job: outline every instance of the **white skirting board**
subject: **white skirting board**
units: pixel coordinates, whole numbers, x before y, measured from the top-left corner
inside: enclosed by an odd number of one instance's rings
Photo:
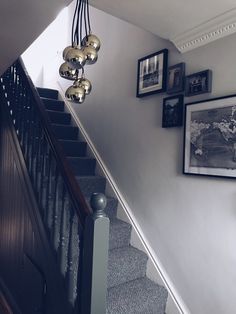
[[[135,236],[132,238],[138,238],[142,246],[146,252],[149,258],[151,264],[151,268],[156,270],[160,279],[162,283],[168,291],[168,298],[167,303],[166,314],[175,314],[179,313],[184,314],[190,314],[189,310],[175,288],[164,268],[144,235],[141,228],[134,215],[131,209],[122,195],[112,176],[110,172],[107,168],[98,152],[92,142],[88,134],[84,128],[78,116],[75,112],[70,102],[66,100],[63,89],[59,81],[58,83],[57,81],[60,97],[65,103],[68,111],[71,115],[74,122],[80,129],[80,133],[84,139],[87,143],[91,153],[95,158],[100,169],[99,169],[103,174],[105,176],[110,187],[110,189],[118,200],[120,206],[124,212],[132,226],[132,232],[135,232]],[[160,283],[160,280],[157,281]]]

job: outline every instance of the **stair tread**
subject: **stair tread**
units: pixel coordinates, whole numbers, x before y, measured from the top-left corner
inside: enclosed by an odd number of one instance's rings
[[[78,127],[76,126],[71,125],[67,125],[55,123],[51,123],[52,125],[53,126],[65,128],[71,128],[78,129]]]
[[[164,314],[168,294],[165,288],[155,283],[146,277],[143,277],[108,289],[107,302],[107,309],[106,314]]]
[[[131,246],[116,248],[109,251],[108,268],[108,287],[116,286],[116,285],[139,278],[144,277],[146,273],[147,257],[146,253],[135,248]]]
[[[78,157],[71,156],[66,157],[71,161],[75,161],[76,162],[78,160],[97,160],[95,158],[86,156],[80,156],[82,157],[78,156]]]
[[[82,144],[88,144],[84,141],[77,140],[63,139],[58,140],[61,142],[78,144],[76,143],[80,144],[84,143]]]

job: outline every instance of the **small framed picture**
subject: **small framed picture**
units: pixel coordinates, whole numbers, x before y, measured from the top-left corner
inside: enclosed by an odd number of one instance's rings
[[[186,77],[185,84],[185,95],[189,97],[190,96],[192,96],[205,93],[210,93],[212,90],[212,71],[210,70],[206,70],[196,73],[195,73]]]
[[[166,91],[167,64],[168,54],[168,49],[162,50],[142,58],[138,60],[137,84],[137,90],[136,97],[143,97],[149,95]]]
[[[176,93],[183,92],[185,87],[185,63],[180,63],[169,67],[168,69],[167,82],[167,94],[171,94]]]
[[[184,99],[183,95],[177,95],[172,97],[164,98],[163,101],[163,106],[162,123],[162,127],[165,128],[173,127],[182,126],[183,122],[183,99]]]
[[[184,160],[183,171],[185,174],[204,175],[211,176],[236,178],[236,94],[224,97],[216,98],[198,102],[190,103],[186,105],[185,116],[184,147]]]

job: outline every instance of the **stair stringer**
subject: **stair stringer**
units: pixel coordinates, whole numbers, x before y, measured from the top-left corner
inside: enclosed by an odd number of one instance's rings
[[[96,173],[107,178],[106,193],[111,196],[117,198],[118,202],[117,218],[131,224],[132,228],[131,235],[131,245],[145,252],[148,256],[147,269],[147,276],[156,283],[163,286],[167,289],[168,293],[166,308],[166,314],[190,314],[190,310],[189,310],[172,282],[170,278],[156,254],[151,247],[142,230],[130,207],[120,191],[115,181],[96,148],[93,143],[90,137],[83,126],[83,125],[70,102],[65,98],[63,87],[58,80],[56,87],[59,91],[59,99],[65,102],[65,112],[71,113],[72,119],[71,123],[79,128],[81,140],[84,140],[88,144],[87,150],[88,156],[95,158],[97,160]]]

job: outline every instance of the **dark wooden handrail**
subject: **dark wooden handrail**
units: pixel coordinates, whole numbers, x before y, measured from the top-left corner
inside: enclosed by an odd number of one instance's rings
[[[17,63],[25,79],[29,89],[30,89],[39,113],[42,124],[44,130],[49,144],[53,153],[58,166],[59,170],[63,177],[63,180],[66,186],[73,206],[77,213],[79,221],[79,231],[81,232],[84,226],[86,216],[91,214],[91,210],[87,204],[78,183],[66,158],[65,154],[60,145],[56,137],[47,114],[43,103],[27,71],[21,58],[17,62]]]

